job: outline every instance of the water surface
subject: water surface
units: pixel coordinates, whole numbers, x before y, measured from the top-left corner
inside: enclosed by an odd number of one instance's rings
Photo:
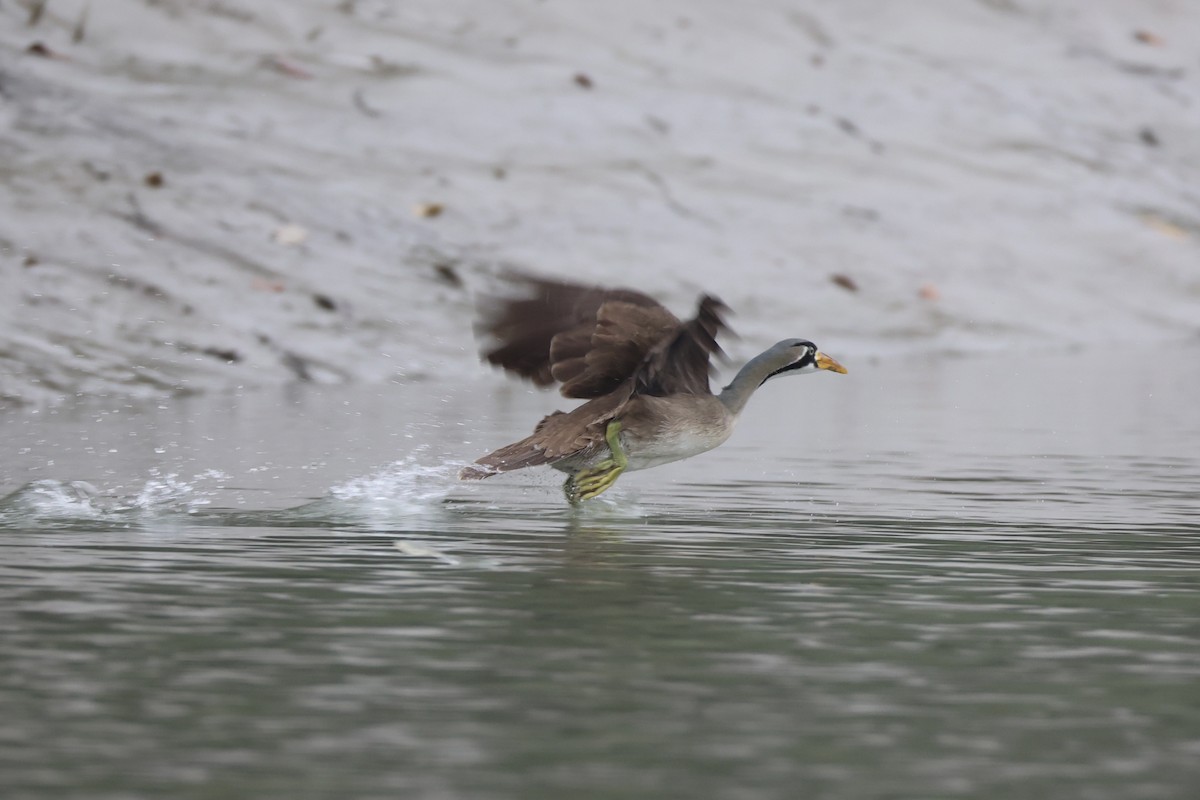
[[[452,479],[457,464],[520,435],[556,400],[486,376],[471,384],[420,383],[372,389],[314,389],[196,398],[154,405],[8,411],[0,422],[0,549],[0,758],[5,798],[84,797],[774,798],[778,797],[1187,798],[1200,787],[1200,417],[1189,399],[1200,394],[1195,347],[1163,348],[1144,368],[1138,354],[1097,352],[850,363],[851,374],[773,381],[725,448],[687,463],[623,477],[616,489],[578,512],[563,505],[558,475],[530,472],[463,486]]]

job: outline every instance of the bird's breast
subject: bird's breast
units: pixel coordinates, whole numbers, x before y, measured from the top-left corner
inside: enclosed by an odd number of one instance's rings
[[[695,456],[717,447],[729,438],[733,428],[733,420],[715,398],[708,397],[705,402],[682,404],[675,402],[668,408],[653,408],[653,425],[632,425],[622,434],[622,443],[629,460],[628,470],[645,469]]]

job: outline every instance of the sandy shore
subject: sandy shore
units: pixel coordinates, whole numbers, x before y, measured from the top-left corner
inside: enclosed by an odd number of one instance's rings
[[[1184,2],[937,0],[912,4],[766,1],[742,11],[722,2],[386,2],[315,0],[50,0],[32,25],[34,2],[3,1],[0,10],[0,401],[54,402],[73,396],[146,397],[285,381],[398,381],[477,369],[467,318],[471,290],[505,262],[552,275],[645,287],[684,315],[701,289],[720,294],[737,312],[736,356],[787,336],[808,336],[839,355],[1086,345],[1195,339],[1200,322],[1200,5]]]

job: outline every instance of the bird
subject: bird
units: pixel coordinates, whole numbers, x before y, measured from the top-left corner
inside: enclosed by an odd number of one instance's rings
[[[725,357],[716,337],[728,329],[723,316],[730,309],[713,295],[701,295],[692,318],[683,322],[655,299],[637,290],[592,286],[511,271],[502,274],[508,293],[483,297],[478,304],[477,336],[484,341],[482,359],[543,387],[558,384],[562,396],[587,401],[570,411],[554,411],[539,422],[531,435],[483,456],[460,471],[460,480],[476,480],[515,470],[543,465],[568,473],[562,489],[572,506],[597,497],[611,487],[622,473],[655,467],[707,452],[728,440],[751,395],[771,378],[823,371],[846,374],[847,369],[806,338],[783,339],[748,361],[718,395],[710,390],[711,356]]]

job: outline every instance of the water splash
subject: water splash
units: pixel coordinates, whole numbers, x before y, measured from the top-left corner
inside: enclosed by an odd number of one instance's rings
[[[318,514],[334,517],[350,517],[371,527],[393,527],[398,520],[426,514],[440,508],[448,495],[455,489],[457,482],[454,477],[458,465],[446,463],[421,464],[419,451],[366,475],[357,477],[331,487],[325,498],[293,510],[307,515]]]
[[[210,469],[192,476],[190,481],[182,479],[174,472],[159,476],[157,470],[152,470],[152,476],[137,494],[128,499],[127,503],[113,507],[117,511],[135,511],[147,513],[169,512],[196,513],[203,507],[210,505],[221,483],[228,480],[229,475],[218,470]],[[209,486],[210,482],[216,482],[217,486]]]
[[[43,479],[29,483],[0,499],[0,522],[7,524],[25,520],[42,518],[55,521],[67,519],[97,519],[106,512],[98,502],[99,491],[92,485],[84,481],[62,481],[50,479]]]
[[[161,475],[153,469],[150,478],[131,495],[107,495],[89,482],[43,479],[29,483],[0,499],[0,523],[9,526],[60,526],[65,523],[92,523],[105,521],[126,526],[138,518],[159,518],[176,514],[192,515],[209,504],[228,476],[217,470],[205,470],[186,481],[176,473]]]
[[[177,473],[153,470],[146,482],[127,494],[118,489],[107,493],[86,482],[45,479],[29,483],[0,500],[0,524],[10,527],[56,527],[77,523],[92,527],[98,522],[122,527],[185,517],[196,523],[236,526],[349,528],[394,531],[399,524],[431,514],[443,507],[445,499],[458,486],[454,476],[458,465],[449,463],[424,464],[419,451],[368,474],[331,486],[320,500],[281,510],[252,512],[222,510],[211,506],[230,477],[224,472],[209,469],[186,478]]]

